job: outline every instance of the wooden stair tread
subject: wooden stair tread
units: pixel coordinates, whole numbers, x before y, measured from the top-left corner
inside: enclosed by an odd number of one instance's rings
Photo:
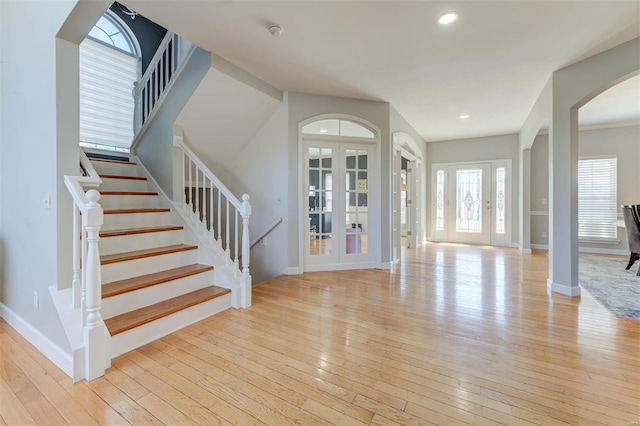
[[[157,192],[147,191],[101,191],[100,194],[103,195],[124,195],[145,196],[157,196],[158,194]]]
[[[101,177],[99,178],[106,179],[120,179],[133,180],[137,180],[146,181],[147,179],[146,177],[136,176],[115,175],[112,175],[104,174],[99,176]]]
[[[95,162],[112,163],[119,164],[131,165],[135,165],[138,163],[127,161],[114,160],[95,158],[90,158],[90,162]]]
[[[170,208],[143,208],[139,209],[118,209],[104,210],[103,213],[106,214],[122,214],[145,213],[155,213],[170,212]]]
[[[123,314],[107,319],[104,322],[112,337],[113,336],[126,331],[172,314],[182,310],[221,296],[230,292],[230,290],[214,286],[208,287],[166,300],[156,304],[145,307]]]
[[[102,284],[102,297],[103,299],[125,293],[152,286],[174,280],[194,275],[213,270],[213,266],[198,264],[192,264],[185,266],[163,271],[108,283]]]
[[[100,231],[100,238],[119,236],[139,234],[160,232],[180,230],[184,229],[184,226],[174,225],[176,226],[171,225],[169,226],[162,226],[150,227],[134,228],[124,229],[105,231]]]
[[[105,265],[115,263],[132,260],[179,252],[193,250],[197,249],[199,247],[195,245],[178,244],[176,245],[139,250],[127,252],[105,255],[101,256],[101,265]]]

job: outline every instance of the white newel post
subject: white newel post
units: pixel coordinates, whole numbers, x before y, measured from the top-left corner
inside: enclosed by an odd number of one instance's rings
[[[248,194],[243,194],[242,199],[242,209],[241,214],[243,219],[242,240],[242,271],[240,295],[241,299],[239,305],[240,308],[247,308],[251,306],[252,288],[251,290],[252,283],[249,269],[250,255],[249,221],[251,215],[251,206],[249,202],[250,198]]]
[[[85,358],[85,379],[89,381],[104,375],[106,354],[105,335],[105,327],[101,315],[101,269],[98,242],[100,229],[103,223],[103,210],[97,202],[100,198],[99,192],[95,190],[89,190],[86,194],[87,204],[83,213],[83,226],[86,230],[87,252],[83,267],[86,267],[85,281],[86,293],[86,320],[84,328]]]

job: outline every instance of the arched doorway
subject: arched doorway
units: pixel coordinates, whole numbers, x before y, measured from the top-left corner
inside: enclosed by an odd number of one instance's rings
[[[140,79],[140,48],[137,41],[126,25],[112,11],[107,11],[98,21],[80,45],[79,52],[80,65],[79,69],[80,85],[80,146],[124,152],[128,152],[133,139],[134,100],[133,95],[134,83]]]
[[[374,126],[355,117],[334,115],[313,118],[302,123],[300,129],[302,149],[301,233],[303,256],[303,270],[310,271],[367,268],[375,266],[375,260],[379,252],[381,233],[380,219],[379,138],[380,133]]]

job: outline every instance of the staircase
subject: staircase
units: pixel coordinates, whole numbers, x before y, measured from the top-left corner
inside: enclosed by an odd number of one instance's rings
[[[124,353],[178,329],[226,309],[231,306],[231,290],[214,285],[214,266],[200,263],[199,246],[190,241],[182,224],[173,216],[169,208],[161,208],[158,192],[149,191],[147,178],[138,174],[139,169],[135,163],[123,161],[92,159],[91,163],[102,180],[100,204],[104,210],[104,223],[101,229],[99,243],[102,286],[102,314],[106,328],[111,336],[109,352],[111,358]]]

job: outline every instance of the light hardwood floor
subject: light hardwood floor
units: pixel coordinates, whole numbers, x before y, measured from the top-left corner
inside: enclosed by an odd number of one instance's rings
[[[640,321],[616,319],[584,290],[581,299],[546,294],[547,258],[544,254],[521,256],[516,250],[431,244],[416,250],[404,250],[405,258],[395,271],[370,270],[318,273],[280,277],[254,287],[253,307],[244,311],[229,310],[113,360],[113,367],[100,379],[75,384],[4,322],[0,321],[1,365],[0,396],[0,424],[219,424],[316,425],[476,424],[539,425],[580,424],[637,425],[640,419]]]

